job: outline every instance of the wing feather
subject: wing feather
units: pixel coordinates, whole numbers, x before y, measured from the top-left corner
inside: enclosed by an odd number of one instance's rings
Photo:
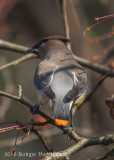
[[[50,71],[52,72],[48,72],[44,74],[40,74],[39,76],[38,71],[38,67],[35,73],[34,82],[34,83],[37,89],[46,96],[51,99],[54,99],[55,98],[55,94],[52,90],[51,87],[51,83],[53,79],[54,72]]]
[[[72,88],[67,94],[68,95],[66,95],[69,100],[73,100],[76,99],[84,93],[87,88],[87,86],[86,82],[83,78],[83,77],[78,74],[79,75],[73,75],[75,76],[74,79],[74,84]]]

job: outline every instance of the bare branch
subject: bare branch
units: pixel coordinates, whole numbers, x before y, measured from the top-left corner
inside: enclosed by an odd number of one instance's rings
[[[74,57],[77,61],[79,63],[83,66],[84,66],[92,70],[101,74],[101,73],[103,74],[107,73],[110,69],[111,68],[95,63],[93,63],[85,59],[78,56],[73,55]],[[0,40],[0,48],[8,50],[15,51],[21,53],[25,53],[28,48],[26,47],[22,47],[24,46],[14,44],[6,41]],[[21,62],[27,60],[25,59],[29,60],[27,59],[32,58],[38,57],[34,54],[32,53],[25,55],[25,57],[21,57],[23,58],[18,60],[20,61],[19,63],[17,59],[16,63],[15,61],[11,62],[13,64],[7,64],[6,67],[8,67],[7,65],[11,66],[12,65],[19,64]],[[114,77],[114,68],[112,72],[111,71],[110,77]],[[6,66],[3,66],[3,70],[4,68]],[[2,67],[1,65],[0,70]]]
[[[74,57],[77,61],[79,63],[83,66],[84,66],[92,70],[101,74],[105,74],[110,71],[110,68],[103,65],[97,64],[98,63],[93,63],[85,59],[78,56],[73,55]],[[114,68],[109,76],[111,77],[114,77]]]
[[[52,152],[52,150],[48,145],[44,138],[41,134],[38,129],[39,128],[34,126],[32,130],[37,136],[41,141],[47,152]]]
[[[104,74],[108,72],[109,70],[110,72],[110,68],[108,67],[106,67],[102,65],[95,63],[93,63],[85,59],[78,56],[75,56],[72,52],[72,54],[74,58],[75,59],[76,59],[78,63],[79,63],[83,66],[88,68],[96,72]],[[64,21],[65,34],[66,38],[69,38],[70,40],[70,35],[68,21],[66,10],[66,0],[59,0],[60,7],[63,15]],[[68,47],[71,51],[71,45],[72,44],[68,43]],[[114,76],[114,69],[110,75],[111,76],[109,77]]]
[[[85,102],[89,101],[93,94],[99,87],[107,77],[111,74],[112,70],[111,68],[110,71],[105,74],[101,76],[100,77],[97,82],[93,88],[87,95],[84,101],[78,108],[78,110],[82,107]]]
[[[17,65],[24,61],[34,58],[36,58],[38,56],[32,53],[29,54],[27,54],[23,56],[22,57],[8,63],[0,66],[0,70],[2,70],[14,65],[16,66]]]
[[[110,135],[98,137],[89,138],[88,140],[88,138],[84,138],[79,136],[73,131],[69,131],[66,127],[60,126],[55,125],[54,120],[39,110],[38,109],[38,114],[39,114],[45,118],[50,123],[61,129],[69,135],[69,137],[71,137],[74,141],[78,142],[78,143],[71,147],[61,152],[57,152],[58,154],[54,156],[54,155],[50,157],[50,156],[45,157],[45,160],[52,160],[54,158],[55,160],[68,159],[68,157],[69,157],[80,150],[85,148],[89,146],[97,145],[101,144],[104,145],[108,145],[112,143],[114,143],[114,135]],[[19,102],[23,104],[29,108],[34,107],[24,99],[21,97],[16,96],[9,94],[5,92],[0,91],[0,95],[3,96],[10,98]],[[42,138],[43,144],[44,142]],[[59,155],[60,153],[60,157]],[[62,153],[62,157],[61,155]]]
[[[10,70],[9,69],[1,73],[3,76],[4,81],[5,85],[4,90],[8,92],[13,93],[14,89],[13,81],[10,73]],[[0,107],[0,119],[2,122],[4,118],[5,120],[5,115],[10,106],[11,102],[11,99],[8,99],[7,102],[4,96],[2,100],[1,98]],[[2,57],[0,60],[0,64],[5,63],[7,62],[5,57]]]
[[[104,54],[103,58],[101,59],[100,64],[104,64],[108,62],[113,56],[114,58],[114,47],[113,48],[112,48],[107,52],[109,53]],[[113,47],[114,45],[114,44],[113,42]]]
[[[114,135],[106,135],[108,136],[104,136],[89,138],[90,139],[84,138],[76,144],[70,147],[65,150],[60,152],[56,152],[55,154],[49,153],[48,153],[46,157],[41,160],[54,160],[52,159],[57,160],[64,160],[66,157],[66,159],[72,156],[72,155],[80,150],[81,150],[88,147],[89,146],[100,145],[98,144],[103,145],[108,145],[114,143]]]
[[[103,82],[111,73],[112,71],[112,69],[109,69],[111,70],[99,78],[96,84],[89,94],[87,96],[85,100],[85,102],[90,100],[90,99],[93,94]]]
[[[70,34],[69,30],[68,19],[67,14],[66,5],[67,1],[65,0],[59,0],[59,3],[63,17],[64,24],[65,36],[66,38],[70,39]],[[71,43],[67,43],[67,47],[68,47],[70,51],[71,49]]]
[[[11,94],[5,93],[7,92],[0,91],[0,95],[6,97],[10,98],[11,99],[15,100],[21,103],[22,104],[24,104],[28,109],[29,107],[29,109],[33,106],[21,97],[16,96]]]
[[[9,139],[1,139],[0,142],[0,149],[2,149],[4,147],[11,147],[15,140],[15,137],[13,138],[10,137]],[[38,140],[35,135],[32,134],[30,137],[31,138],[26,138],[23,142],[23,144],[25,144],[34,140]]]
[[[109,150],[105,155],[101,157],[93,158],[87,159],[90,160],[103,160],[109,158],[111,156],[113,156],[114,158],[114,148],[110,150]]]
[[[46,124],[48,121],[48,124],[52,124],[60,129],[72,139],[76,142],[80,141],[80,140],[83,138],[78,135],[72,130],[68,130],[68,128],[63,126],[60,126],[56,125],[54,119],[51,118],[47,115],[41,111],[39,110],[37,110],[37,114],[38,114],[45,118],[47,120]],[[7,97],[16,101],[20,103],[25,105],[25,106],[31,110],[31,108],[35,107],[34,106],[28,102],[22,97],[20,97],[6,93],[7,92],[0,91],[0,95],[6,97]],[[36,123],[33,125],[38,125]]]
[[[0,40],[0,49],[3,49],[13,51],[18,52],[23,54],[27,51],[28,47],[26,47],[19,45],[9,42],[5,41],[1,39]]]

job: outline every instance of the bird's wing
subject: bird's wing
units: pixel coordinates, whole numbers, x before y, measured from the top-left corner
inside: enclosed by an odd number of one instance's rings
[[[46,72],[42,74],[39,74],[38,69],[38,67],[35,73],[34,82],[34,83],[37,89],[46,96],[51,99],[54,99],[55,98],[55,94],[52,90],[50,85],[51,85],[53,79],[54,71]]]
[[[73,100],[78,98],[79,97],[86,91],[87,87],[87,85],[85,80],[82,75],[81,77],[81,74],[77,74],[73,73],[74,79],[74,83],[72,89],[66,94],[68,95],[66,95],[69,100]],[[82,72],[82,74],[85,74],[85,72]]]

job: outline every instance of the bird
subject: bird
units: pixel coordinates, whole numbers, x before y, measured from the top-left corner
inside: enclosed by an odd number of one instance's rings
[[[87,92],[87,75],[84,69],[74,58],[72,52],[68,49],[67,45],[70,41],[70,40],[64,37],[60,36],[50,36],[44,38],[40,40],[31,48],[27,50],[27,54],[31,52],[37,54],[37,55],[41,60],[36,69],[34,77],[34,84],[36,88],[41,94],[46,96],[49,100],[50,107],[54,106],[54,118],[55,124],[61,126],[66,126],[69,122],[70,117],[71,119],[71,123],[70,127],[73,128],[73,116],[78,107],[82,104],[86,96]]]

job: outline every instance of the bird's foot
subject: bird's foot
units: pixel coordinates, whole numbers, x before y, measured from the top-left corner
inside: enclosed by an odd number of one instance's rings
[[[40,104],[35,104],[34,106],[30,108],[30,112],[33,114],[37,114],[38,109],[39,111]]]
[[[74,130],[74,129],[73,125],[71,124],[65,129],[64,134],[66,134],[71,133],[69,132]]]
[[[70,125],[69,127],[65,128],[64,132],[63,133],[63,134],[67,134],[67,139],[68,139],[72,140],[71,135],[70,137],[72,130],[73,132],[73,127]]]
[[[68,128],[67,126],[67,130],[66,133],[69,133],[73,131],[73,129],[70,125]]]
[[[74,130],[74,126],[73,123],[71,123],[68,128],[70,130]]]

